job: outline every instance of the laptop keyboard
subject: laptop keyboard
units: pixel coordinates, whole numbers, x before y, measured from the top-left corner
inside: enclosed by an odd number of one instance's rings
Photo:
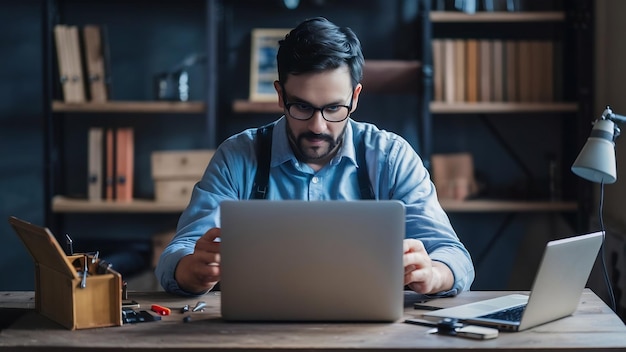
[[[526,305],[519,306],[507,309],[481,316],[480,318],[494,319],[501,320],[517,322],[521,321],[521,318],[525,308],[526,308]]]

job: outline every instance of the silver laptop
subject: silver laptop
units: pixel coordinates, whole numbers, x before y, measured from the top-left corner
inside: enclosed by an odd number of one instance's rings
[[[539,269],[530,292],[530,296],[519,294],[511,294],[496,298],[434,311],[424,314],[424,318],[431,320],[436,320],[444,318],[455,318],[469,324],[481,325],[495,327],[504,331],[521,331],[545,323],[559,319],[572,314],[577,308],[584,288],[587,282],[603,240],[602,231],[553,241],[547,243]]]
[[[242,201],[225,201],[221,203],[221,311],[223,319],[235,321],[394,321],[403,316],[403,281],[402,244],[405,234],[405,211],[403,203],[396,201],[291,201],[246,200]]]

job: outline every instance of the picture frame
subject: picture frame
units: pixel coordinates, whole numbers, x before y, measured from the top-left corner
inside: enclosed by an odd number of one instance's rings
[[[277,101],[276,92],[272,83],[278,79],[276,56],[279,46],[278,42],[289,32],[289,29],[271,28],[256,28],[252,30],[251,37],[250,83],[249,100],[257,102],[270,102]]]

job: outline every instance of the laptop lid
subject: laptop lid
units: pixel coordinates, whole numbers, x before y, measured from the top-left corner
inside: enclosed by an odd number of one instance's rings
[[[532,286],[530,296],[514,294],[426,313],[424,317],[429,319],[456,318],[472,324],[495,326],[502,330],[520,331],[570,315],[576,310],[581,296],[592,269],[603,239],[602,232],[591,233],[548,242],[545,248],[542,260]],[[478,318],[484,315],[525,304],[527,304],[520,322],[510,322],[501,320]]]
[[[401,318],[403,313],[403,283],[402,244],[405,234],[405,206],[399,201],[285,201],[245,200],[241,201],[225,201],[221,203],[221,312],[224,320],[285,321],[394,321]]]

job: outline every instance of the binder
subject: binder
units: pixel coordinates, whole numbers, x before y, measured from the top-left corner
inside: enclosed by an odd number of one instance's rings
[[[96,25],[86,25],[83,29],[83,34],[85,57],[87,73],[87,79],[89,90],[90,101],[95,102],[104,102],[108,100],[105,69],[103,45],[102,37],[100,27]]]
[[[85,101],[85,90],[84,86],[81,53],[78,30],[77,26],[56,25],[54,29],[60,79],[65,103],[66,102],[80,103]]]
[[[105,199],[108,201],[113,201],[115,198],[115,141],[115,130],[110,128],[106,130],[105,156],[106,160],[106,168],[105,191]]]
[[[134,136],[133,129],[129,127],[124,128],[118,128],[116,131],[116,158],[115,162],[116,166],[115,187],[115,192],[116,200],[124,202],[132,201],[133,197],[133,184],[134,179],[133,175],[134,159]]]
[[[73,98],[73,92],[69,80],[70,74],[70,66],[66,38],[66,27],[63,25],[56,25],[54,28],[55,45],[56,49],[60,84],[63,92],[63,97],[65,101],[71,101]]]
[[[88,134],[88,200],[93,201],[103,200],[103,180],[104,176],[103,169],[103,160],[104,152],[103,148],[104,142],[104,130],[100,127],[90,127]]]

